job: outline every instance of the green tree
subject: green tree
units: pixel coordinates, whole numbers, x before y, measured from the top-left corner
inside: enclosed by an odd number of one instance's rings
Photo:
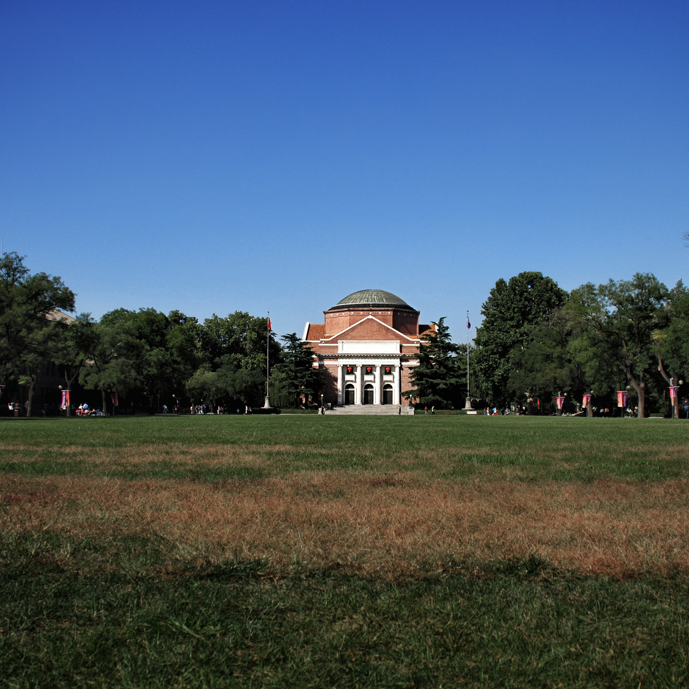
[[[186,383],[186,390],[193,404],[200,401],[202,402],[206,401],[215,406],[217,400],[227,393],[219,383],[219,377],[217,372],[210,370],[206,365],[197,370]]]
[[[414,387],[404,392],[404,396],[410,398],[418,398],[421,405],[448,408],[461,399],[466,381],[466,363],[464,357],[459,356],[460,347],[452,342],[444,317],[432,324],[435,329],[423,335],[418,360],[418,365],[412,368],[411,377]]]
[[[572,291],[568,302],[562,309],[567,320],[570,332],[567,344],[567,351],[573,378],[578,392],[590,395],[607,396],[613,392],[615,385],[615,368],[609,342],[601,336],[600,321],[603,316],[604,308],[598,297],[598,291],[594,284],[588,283]],[[591,397],[587,405],[587,416],[593,416]]]
[[[80,314],[77,318],[62,329],[57,340],[52,359],[58,366],[64,376],[66,389],[72,390],[75,382],[79,377],[85,366],[89,365],[89,352],[93,349],[92,344],[95,337],[95,323],[89,314]]]
[[[551,401],[554,393],[567,390],[573,392],[576,387],[576,369],[573,364],[568,347],[571,335],[571,330],[563,310],[556,310],[544,321],[535,325],[530,334],[529,338],[524,345],[515,347],[511,355],[512,367],[508,380],[508,391],[513,400],[526,397],[528,413],[534,413],[533,399],[538,398],[546,403]]]
[[[202,361],[200,345],[200,327],[195,319],[173,310],[168,316],[153,309],[142,309],[137,312],[121,309],[104,314],[95,331],[95,337],[89,355],[92,364],[82,377],[82,382],[88,387],[101,390],[104,399],[107,390],[136,399],[139,395],[171,395],[181,392]]]
[[[217,371],[219,383],[224,391],[224,399],[238,401],[255,407],[261,403],[266,393],[266,346],[269,350],[271,368],[280,362],[281,348],[272,331],[268,334],[268,319],[263,317],[255,317],[245,312],[237,311],[223,318],[216,315],[204,321],[201,334],[201,344],[203,353],[211,371]]]
[[[514,392],[514,385],[510,386],[509,380],[516,363],[515,358],[522,349],[532,341],[534,328],[543,322],[557,309],[567,301],[568,293],[559,288],[556,282],[538,272],[523,272],[507,281],[499,279],[482,308],[483,322],[476,332],[473,366],[479,376],[484,395],[491,400],[505,404]]]
[[[264,400],[266,379],[264,371],[256,369],[238,368],[231,362],[225,362],[217,371],[219,384],[227,400],[236,401],[238,400],[249,406],[260,406]]]
[[[645,402],[647,387],[657,359],[657,352],[653,334],[657,330],[668,293],[668,289],[651,274],[636,273],[630,281],[611,281],[598,287],[597,292],[601,308],[597,315],[597,326],[601,341],[605,342],[605,354],[611,358],[617,368],[631,384],[636,392],[638,401],[638,415],[641,419],[645,414]]]
[[[290,406],[298,407],[301,396],[316,396],[322,386],[322,369],[313,367],[313,352],[310,346],[300,340],[296,333],[290,333],[281,338],[284,344],[282,350],[281,361],[276,367],[276,371],[279,375],[280,381],[280,387],[290,401]]]
[[[266,352],[268,319],[263,317],[255,317],[245,312],[237,311],[223,318],[215,315],[204,321],[201,334],[202,349],[213,371],[221,365],[233,364],[237,369],[266,371]],[[268,342],[271,366],[279,361],[281,348],[271,332]]]
[[[31,274],[19,255],[13,252],[4,254],[0,260],[0,373],[6,379],[12,379],[28,387],[28,404],[27,411],[30,415],[35,384],[39,374],[54,354],[60,332],[66,325],[57,310],[74,311],[74,293],[57,277],[52,277],[44,273]]]
[[[689,291],[680,280],[673,289],[668,292],[665,309],[660,312],[660,327],[654,334],[658,363],[658,369],[668,386],[679,387],[680,381],[689,379]],[[675,396],[673,407],[673,418],[679,418],[680,399],[679,394]]]

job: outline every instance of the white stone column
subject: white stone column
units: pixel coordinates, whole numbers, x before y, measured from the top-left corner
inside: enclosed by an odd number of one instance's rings
[[[398,405],[401,403],[401,368],[399,364],[393,367],[394,378],[393,383],[393,404]]]
[[[374,396],[374,404],[379,405],[382,403],[381,386],[382,388],[381,364],[375,365]]]
[[[355,404],[359,405],[363,404],[363,367],[360,363],[356,367],[357,375],[355,389]]]
[[[339,406],[343,405],[344,388],[343,381],[343,364],[338,363],[338,372],[337,395],[337,403]]]

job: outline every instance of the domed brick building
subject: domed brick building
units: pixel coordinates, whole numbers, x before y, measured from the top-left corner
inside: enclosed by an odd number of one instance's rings
[[[417,363],[419,348],[422,344],[421,336],[432,329],[430,325],[419,325],[419,313],[398,296],[382,290],[370,289],[350,294],[324,313],[324,324],[306,323],[303,339],[314,350],[314,366],[324,367],[328,374],[323,401],[335,405],[398,405],[403,403],[401,394],[412,387],[410,372]]]

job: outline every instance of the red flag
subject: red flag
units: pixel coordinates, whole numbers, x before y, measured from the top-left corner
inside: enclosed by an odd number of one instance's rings
[[[269,331],[272,330],[271,322],[270,317],[268,317],[268,321],[267,326]]]

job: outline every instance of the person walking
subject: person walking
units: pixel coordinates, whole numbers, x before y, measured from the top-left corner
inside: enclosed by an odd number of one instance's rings
[[[435,415],[435,408],[436,407],[432,406],[431,413],[431,415]]]
[[[689,399],[685,399],[684,406],[685,415],[686,419],[689,419]]]
[[[425,415],[428,415],[428,408],[429,407],[425,406],[424,411],[425,411]]]

